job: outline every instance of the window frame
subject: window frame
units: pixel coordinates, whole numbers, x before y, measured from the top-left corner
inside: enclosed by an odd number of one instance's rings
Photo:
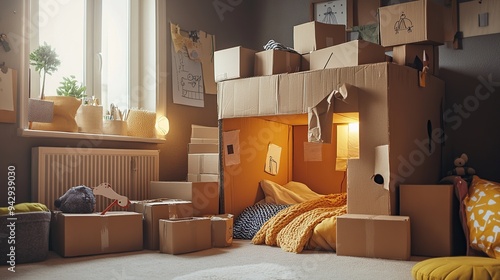
[[[139,20],[137,24],[138,28],[135,34],[139,40],[130,40],[138,43],[143,41],[140,34],[151,33],[151,28],[155,29],[153,41],[149,42],[149,47],[155,46],[154,54],[140,53],[140,46],[136,45],[133,50],[139,59],[153,63],[154,71],[146,67],[147,64],[140,61],[137,78],[138,76],[137,88],[135,89],[129,85],[130,93],[137,92],[140,96],[132,98],[129,93],[130,105],[131,109],[135,107],[140,108],[155,107],[156,111],[157,117],[166,115],[166,98],[165,94],[159,94],[166,92],[166,75],[160,73],[166,73],[166,36],[165,32],[160,32],[167,30],[166,13],[166,5],[165,1],[159,0],[132,0],[132,4],[139,5],[132,9],[139,11],[140,15],[138,18],[144,18],[144,21]],[[24,137],[62,138],[77,139],[93,139],[134,142],[157,143],[165,143],[165,138],[145,138],[115,135],[81,133],[77,132],[44,131],[40,130],[29,130],[27,116],[28,108],[28,100],[31,88],[30,83],[30,62],[29,58],[30,46],[32,40],[38,41],[37,32],[33,32],[32,29],[36,28],[30,20],[23,20],[22,34],[23,42],[21,46],[21,66],[19,78],[20,82],[20,91],[18,117],[18,135]],[[23,10],[24,18],[31,19],[31,5],[38,1],[28,0],[23,0]],[[154,23],[147,23],[145,15],[150,16],[154,13]],[[144,86],[146,81],[150,81],[154,79],[154,86],[148,85]],[[147,103],[147,99],[152,100]],[[136,100],[135,104],[131,101]]]

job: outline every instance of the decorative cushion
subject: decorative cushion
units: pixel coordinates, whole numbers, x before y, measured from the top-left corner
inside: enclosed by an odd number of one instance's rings
[[[500,184],[482,179],[475,175],[470,186],[468,195],[464,200],[465,207],[470,239],[470,246],[475,249],[482,251],[492,258],[500,259]]]
[[[414,265],[411,271],[412,275],[415,280],[425,280],[429,279],[436,280],[467,280],[474,279],[489,280],[500,279],[500,260],[486,257],[457,256],[455,257],[447,257],[433,258],[422,261]]]
[[[233,237],[237,239],[252,239],[256,233],[257,233],[264,223],[283,209],[289,207],[289,205],[278,205],[272,204],[260,203],[248,207],[244,209],[242,213],[235,219],[233,227]]]
[[[263,191],[265,195],[265,202],[271,204],[294,204],[321,197],[321,195],[313,191],[306,185],[302,183],[298,182],[291,181],[284,185],[283,186],[275,182],[267,180],[260,181],[260,186]]]

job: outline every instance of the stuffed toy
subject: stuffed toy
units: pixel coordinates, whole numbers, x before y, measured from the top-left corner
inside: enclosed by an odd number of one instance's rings
[[[79,186],[73,187],[66,191],[66,193],[59,198],[54,201],[54,206],[64,213],[90,213],[94,212],[95,206],[95,197],[93,192],[91,188],[81,185],[83,186]]]
[[[466,165],[468,161],[468,157],[464,152],[462,155],[454,160],[454,166],[455,166],[452,170],[448,172],[448,175],[453,176],[451,175],[459,176],[463,178],[468,178],[476,174],[475,169],[466,166]]]

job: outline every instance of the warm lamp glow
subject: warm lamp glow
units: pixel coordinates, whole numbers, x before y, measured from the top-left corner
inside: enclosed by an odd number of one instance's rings
[[[354,159],[359,158],[359,122],[354,122],[356,123],[342,124],[337,125],[337,148],[336,171],[347,171],[347,163],[348,159]]]
[[[156,124],[155,126],[157,134],[163,136],[167,135],[169,131],[169,121],[165,116],[161,116],[157,118]]]

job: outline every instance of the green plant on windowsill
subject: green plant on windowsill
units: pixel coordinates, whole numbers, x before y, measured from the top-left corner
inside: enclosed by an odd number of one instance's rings
[[[73,75],[72,75],[68,77],[63,77],[63,81],[60,82],[60,86],[56,89],[57,94],[60,96],[70,96],[74,97],[78,99],[82,99],[86,96],[85,91],[86,91],[86,87],[76,80],[75,76]]]
[[[45,95],[44,93],[45,85],[46,74],[50,75],[57,70],[58,66],[60,65],[60,61],[56,52],[51,46],[44,42],[45,43],[29,54],[30,61],[30,65],[34,66],[36,71],[42,76],[42,88],[41,90],[40,99],[44,99]]]

